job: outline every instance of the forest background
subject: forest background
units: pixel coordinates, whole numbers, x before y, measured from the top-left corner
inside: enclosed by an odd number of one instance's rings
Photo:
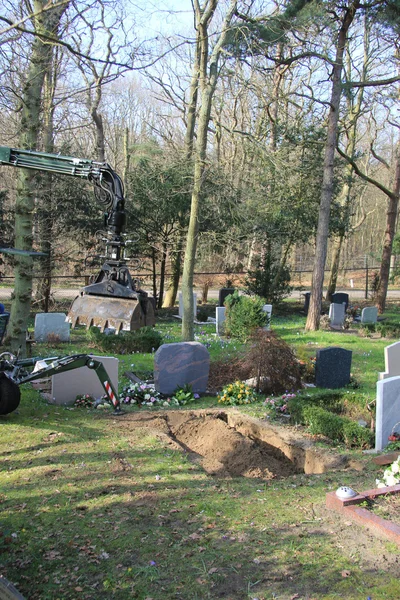
[[[312,293],[306,329],[318,329],[325,270],[329,268],[328,297],[335,291],[339,269],[361,267],[369,260],[381,264],[375,280],[378,308],[383,312],[390,275],[395,274],[396,236],[400,178],[399,113],[399,46],[400,4],[398,0],[344,1],[319,0],[249,1],[237,0],[167,0],[155,3],[126,0],[5,0],[0,15],[0,145],[106,161],[122,176],[127,200],[128,225],[126,230],[133,272],[149,274],[147,280],[160,306],[172,306],[181,287],[184,298],[183,338],[193,339],[193,285],[195,272],[235,274],[260,272],[266,284],[264,298],[275,298],[284,293],[292,271],[312,269]],[[47,252],[48,259],[39,261],[25,256],[1,256],[1,272],[14,276],[15,287],[10,326],[16,347],[22,344],[33,291],[46,302],[55,275],[81,275],[90,271],[103,245],[102,214],[90,187],[78,180],[19,169],[0,168],[0,245]]]

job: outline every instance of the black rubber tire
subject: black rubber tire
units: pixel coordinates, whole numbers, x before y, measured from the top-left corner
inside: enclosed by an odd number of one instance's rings
[[[0,373],[0,415],[5,415],[10,413],[14,411],[19,406],[20,402],[20,390],[19,386],[12,381],[7,378],[3,373]]]

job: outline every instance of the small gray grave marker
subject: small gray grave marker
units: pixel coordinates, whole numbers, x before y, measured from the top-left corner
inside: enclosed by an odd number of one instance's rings
[[[362,310],[361,317],[361,323],[375,323],[377,322],[378,312],[378,308],[376,307],[366,307]]]
[[[155,387],[161,394],[173,394],[177,388],[186,385],[190,385],[195,393],[204,393],[207,389],[210,359],[208,350],[204,345],[198,342],[178,342],[180,343],[163,344],[156,352],[154,358],[154,381]]]
[[[263,306],[263,310],[266,314],[267,318],[267,324],[264,329],[266,330],[270,330],[270,326],[272,313],[272,308],[273,308],[271,304],[266,304]]]
[[[317,351],[315,368],[316,378],[316,386],[318,387],[334,389],[346,386],[350,381],[351,362],[352,358],[352,352],[348,350],[336,347],[331,347]]]
[[[330,303],[329,314],[330,322],[331,326],[336,327],[340,327],[343,325],[345,317],[345,304]]]
[[[375,449],[380,452],[389,442],[388,438],[396,424],[400,422],[400,377],[392,377],[377,382],[376,413],[375,426]]]
[[[179,292],[179,310],[178,314],[180,318],[183,318],[183,299],[182,292]],[[193,293],[193,302],[194,318],[196,318],[197,314],[197,293]]]
[[[69,342],[70,338],[70,323],[66,322],[66,314],[62,313],[40,313],[36,315],[35,320],[34,339],[38,342],[44,342],[53,336],[62,342]]]
[[[216,333],[222,336],[225,330],[226,308],[225,306],[219,306],[217,307],[216,308]]]

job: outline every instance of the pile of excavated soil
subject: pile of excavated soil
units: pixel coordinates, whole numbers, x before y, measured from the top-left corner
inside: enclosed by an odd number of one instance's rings
[[[119,422],[119,426],[130,428],[134,422],[137,426],[149,428],[170,437],[181,448],[188,453],[190,459],[200,464],[203,469],[211,475],[224,478],[229,477],[242,477],[268,479],[286,477],[299,472],[295,465],[284,456],[278,457],[267,444],[255,441],[241,434],[227,424],[222,415],[217,412],[210,414],[177,411],[162,414],[150,413],[137,413],[129,415]]]

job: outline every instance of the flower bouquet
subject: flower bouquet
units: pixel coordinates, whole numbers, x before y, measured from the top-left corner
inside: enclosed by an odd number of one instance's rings
[[[380,488],[396,485],[400,483],[400,454],[397,459],[384,471],[383,476],[383,480],[376,479],[376,483],[377,487]]]
[[[77,407],[91,408],[94,404],[95,400],[93,396],[89,394],[81,394],[76,396],[76,398],[74,402],[74,406]]]
[[[121,403],[128,404],[133,404],[151,406],[157,405],[161,400],[160,393],[155,388],[153,384],[145,383],[132,383],[125,387],[120,397]]]
[[[223,404],[234,405],[241,405],[250,404],[260,400],[258,395],[253,388],[241,381],[237,381],[224,387],[222,391],[218,395],[218,402]]]

